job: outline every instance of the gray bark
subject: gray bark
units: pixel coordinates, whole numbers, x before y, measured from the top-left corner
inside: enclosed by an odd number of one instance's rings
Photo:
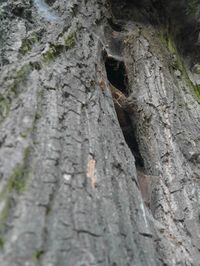
[[[71,266],[90,265],[106,266],[145,265],[199,265],[200,255],[199,201],[200,197],[200,135],[199,76],[198,72],[199,54],[198,42],[199,16],[200,9],[197,2],[187,6],[186,1],[169,1],[167,5],[153,1],[141,1],[140,5],[132,1],[79,1],[7,0],[0,3],[0,58],[1,62],[0,87],[0,265],[7,266],[67,265]],[[105,61],[111,58],[119,63],[124,62],[127,87],[122,90],[125,107],[117,100],[112,98],[110,87],[109,69],[105,67]],[[188,38],[182,34],[191,30],[191,34]],[[125,128],[128,124],[129,138],[128,142]],[[178,13],[185,16],[177,18]]]

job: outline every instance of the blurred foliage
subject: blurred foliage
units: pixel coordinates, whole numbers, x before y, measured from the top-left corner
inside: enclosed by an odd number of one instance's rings
[[[185,11],[186,15],[195,15],[198,9],[199,1],[197,0],[187,0],[186,2],[186,6]]]

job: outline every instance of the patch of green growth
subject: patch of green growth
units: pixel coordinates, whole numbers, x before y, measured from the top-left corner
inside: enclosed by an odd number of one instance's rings
[[[8,220],[11,206],[11,198],[9,197],[8,196],[5,200],[5,204],[3,209],[0,214],[0,249],[3,249],[4,247],[5,242],[4,239],[3,234],[4,236],[6,221]]]
[[[49,48],[42,56],[43,56],[43,60],[46,62],[48,62],[53,61],[56,57],[60,55],[63,50],[63,46],[59,44],[51,44]]]
[[[11,201],[9,197],[5,199],[5,204],[3,209],[0,215],[0,218],[1,224],[5,222],[7,219],[9,215],[9,210],[11,206]],[[2,198],[2,195],[1,196]]]
[[[33,67],[30,65],[32,64],[26,64],[19,69],[16,72],[13,76],[12,79],[13,79],[11,84],[8,87],[4,94],[0,94],[0,123],[6,118],[9,112],[12,100],[20,93],[19,89],[19,85],[22,83],[26,82],[28,75],[32,69]]]
[[[194,67],[194,73],[196,74],[200,74],[200,65],[199,64],[195,64]]]
[[[39,250],[35,252],[32,256],[33,261],[37,261],[40,260],[41,256],[45,253],[44,252],[43,250]]]
[[[21,132],[20,135],[21,137],[25,139],[26,137],[27,139],[28,133],[26,130],[25,132]]]
[[[6,197],[8,191],[7,190],[7,186],[5,186],[0,193],[0,202],[2,202]]]
[[[6,194],[5,196],[6,193],[1,193],[0,198],[1,201],[4,200],[4,205],[3,209],[0,214],[0,249],[3,249],[4,248],[4,244],[5,242],[3,237],[3,233],[5,230],[5,226],[6,222],[8,219],[11,206],[11,198],[9,196],[5,198]]]
[[[197,11],[198,7],[198,0],[187,0],[186,2],[186,6],[185,11],[186,15],[195,15]]]
[[[30,50],[31,52],[32,46],[27,39],[24,39],[22,42],[22,44],[19,50],[19,54],[20,53],[23,55],[27,54]]]
[[[39,38],[39,34],[34,32],[35,33],[32,33],[29,39],[32,45],[33,44],[34,44],[38,42],[41,38],[40,36]]]
[[[200,84],[193,83],[194,92],[198,100],[200,101]]]
[[[56,44],[50,44],[48,50],[44,53],[42,54],[43,58],[44,61],[47,62],[53,61],[54,59],[60,55],[63,51],[71,49],[75,46],[75,33],[71,33],[67,35],[65,35],[63,36],[64,40],[64,44],[62,43],[61,45],[60,43]]]
[[[30,68],[30,64],[27,64],[23,66],[18,70],[17,70],[15,78],[20,82],[23,81],[24,77],[28,74],[31,67]]]
[[[28,148],[25,148],[23,156],[23,164],[21,165],[16,166],[12,175],[10,176],[8,184],[8,190],[10,191],[14,190],[18,193],[20,193],[24,191],[25,189],[27,179],[29,176],[30,171],[27,167],[25,163],[28,159],[30,155],[30,147],[26,147]]]
[[[23,166],[20,165],[15,168],[13,173],[10,177],[8,183],[8,189],[9,191],[13,191],[13,190],[19,193],[23,192],[25,190],[26,180],[27,177],[29,173],[28,172]]]
[[[0,122],[2,122],[4,118],[8,115],[10,108],[11,103],[13,98],[17,96],[19,93],[18,88],[20,84],[26,81],[27,77],[30,72],[32,68],[30,64],[26,64],[18,70],[16,72],[13,78],[13,80],[11,84],[8,88],[4,95],[0,94]]]
[[[167,46],[167,34],[162,31],[160,32],[159,32],[158,36],[159,36],[161,43],[165,46]]]
[[[75,40],[75,34],[74,33],[70,33],[68,36],[64,36],[64,42],[66,49],[70,49],[74,47],[76,43]]]
[[[0,236],[0,249],[3,249],[4,245],[4,240],[2,236]]]
[[[198,101],[200,101],[200,85],[193,82],[191,80],[186,69],[182,58],[176,46],[173,36],[169,34],[163,35],[165,34],[161,34],[160,36],[161,42],[165,44],[170,53],[172,57],[172,62],[170,62],[171,66],[174,70],[178,70],[181,72],[182,76],[188,87],[192,89],[192,93],[197,97]],[[199,72],[200,74],[200,65],[196,65],[196,72]]]
[[[1,204],[5,204],[4,205],[0,214],[0,244],[0,248],[4,248],[3,247],[4,242],[2,237],[1,236],[3,234],[6,222],[8,219],[12,209],[12,193],[13,191],[19,194],[24,191],[28,177],[30,172],[26,164],[27,161],[30,154],[30,149],[28,146],[24,151],[23,161],[22,165],[20,165],[16,166],[12,174],[9,178],[7,183],[5,187],[0,194],[0,198]]]
[[[187,72],[182,58],[179,51],[178,50],[173,36],[170,34],[164,33],[166,34],[160,34],[160,37],[161,41],[167,48],[170,53],[171,57],[170,66],[175,70],[179,70],[184,77],[185,77],[186,81],[190,83],[189,85],[191,85],[191,81],[190,80]]]
[[[169,33],[167,32],[163,32],[163,31],[159,33],[159,36],[161,41],[168,49],[172,54],[177,53],[177,51],[176,44],[175,44],[173,36]]]
[[[16,71],[16,73],[14,77],[14,80],[10,87],[10,93],[14,95],[15,96],[19,95],[18,94],[18,88],[20,84],[26,81],[27,77],[31,70],[32,69],[30,64],[25,64],[25,65],[20,68],[20,69]],[[13,95],[8,95],[11,96]]]
[[[184,66],[183,61],[176,46],[174,39],[172,35],[168,34],[166,39],[167,45],[167,47],[172,56],[172,60],[171,64],[172,68],[176,70],[180,70],[182,74],[184,74],[182,73],[186,71],[185,70]]]
[[[26,165],[26,161],[27,161],[30,155],[30,147],[26,147],[28,148],[25,148],[23,156],[23,163],[19,165],[16,166],[13,172],[9,178],[6,188],[4,190],[4,194],[10,192],[15,191],[19,194],[25,190],[26,182],[29,176],[30,172]]]
[[[43,54],[43,58],[45,62],[48,62],[54,60],[54,59],[56,55],[56,49],[53,47],[51,47],[47,50],[49,51],[47,51]]]
[[[5,187],[0,194],[0,200],[1,204],[4,204],[2,210],[0,214],[0,249],[2,249],[4,245],[4,240],[2,236],[4,234],[5,230],[5,226],[8,219],[12,212],[13,208],[13,193],[11,192],[17,192],[15,193],[19,194],[24,191],[26,184],[28,178],[30,173],[29,169],[27,165],[27,162],[30,155],[30,148],[28,147],[24,149],[23,160],[22,164],[16,166],[13,172],[9,178],[7,183]]]
[[[1,94],[0,95],[0,122],[8,115],[10,108],[10,104],[9,99]]]
[[[35,34],[33,34],[28,38],[27,38],[22,41],[22,44],[19,50],[19,52],[23,55],[24,55],[30,51],[31,51],[33,45],[38,42],[38,38],[37,34],[33,33]]]
[[[175,60],[172,63],[172,67],[181,71],[183,78],[185,81],[188,87],[193,89],[196,96],[199,98],[200,89],[199,85],[193,83],[190,78],[187,71],[182,58],[180,54],[172,37],[169,37],[168,40],[168,47],[169,51],[173,54]]]
[[[28,160],[30,156],[31,150],[29,146],[25,148],[24,151],[23,156],[23,160],[24,162]]]

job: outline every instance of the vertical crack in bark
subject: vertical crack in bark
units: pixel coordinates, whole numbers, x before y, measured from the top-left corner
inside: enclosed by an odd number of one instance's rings
[[[140,153],[138,143],[135,134],[135,130],[129,114],[126,110],[127,100],[128,95],[129,97],[128,84],[128,79],[124,62],[111,57],[106,56],[105,61],[105,66],[112,96],[113,98],[115,108],[119,123],[123,133],[125,140],[133,155],[135,159],[136,167],[142,169],[144,165],[143,159]]]
[[[199,265],[200,256],[199,229],[199,209],[198,201],[200,197],[199,180],[200,173],[199,136],[199,105],[194,100],[189,90],[190,85],[198,94],[199,84],[191,84],[176,47],[189,56],[188,64],[195,72],[199,72],[198,28],[191,26],[196,25],[191,16],[184,16],[185,3],[192,1],[175,0],[164,3],[164,0],[124,0],[86,1],[30,0],[4,1],[0,5],[1,34],[0,39],[1,46],[2,92],[11,90],[12,106],[8,105],[3,93],[1,103],[5,118],[1,125],[1,151],[0,176],[3,190],[6,184],[1,200],[1,210],[3,214],[3,227],[0,227],[0,266],[32,265],[90,265]],[[28,64],[32,69],[27,82],[23,82],[26,77],[17,71]],[[69,45],[71,34],[75,35],[76,47]],[[102,49],[106,49],[105,62],[99,61]],[[152,214],[145,208],[143,202],[150,203]],[[31,170],[28,183],[24,183],[27,171]],[[36,93],[40,89],[39,103],[36,104]],[[26,157],[22,164],[21,156],[24,149]],[[109,104],[104,99],[107,94],[112,95],[109,99]],[[17,87],[10,86],[17,79]],[[72,51],[63,47],[75,47]],[[31,149],[28,156],[26,147]],[[106,90],[109,84],[110,94]],[[106,71],[109,82],[105,78]],[[125,144],[125,140],[130,149]]]

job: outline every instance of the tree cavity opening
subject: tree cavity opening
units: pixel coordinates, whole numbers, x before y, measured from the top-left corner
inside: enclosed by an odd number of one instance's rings
[[[110,83],[119,90],[126,95],[128,94],[128,89],[127,91],[128,83],[126,71],[125,65],[123,61],[120,61],[112,57],[108,57],[107,55],[105,62],[105,64],[107,75],[107,77]]]
[[[138,143],[135,134],[135,129],[133,124],[134,114],[128,107],[128,103],[127,99],[129,91],[128,90],[128,80],[127,76],[126,69],[124,62],[112,57],[108,57],[106,53],[105,62],[105,66],[112,96],[117,117],[124,136],[124,138],[127,144],[135,158],[136,166],[141,169],[144,167],[143,159],[140,153]]]

